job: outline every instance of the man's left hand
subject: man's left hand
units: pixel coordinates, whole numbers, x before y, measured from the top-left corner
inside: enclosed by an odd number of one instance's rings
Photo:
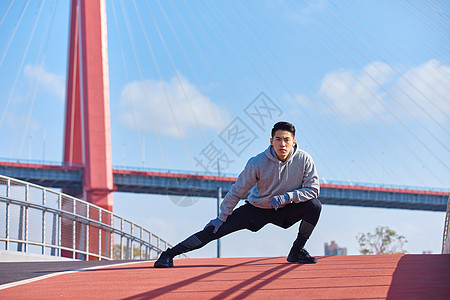
[[[270,201],[270,206],[276,210],[278,209],[278,207],[284,204],[290,200],[290,198],[288,194],[286,192],[286,194],[274,196]]]
[[[215,234],[222,225],[224,222],[218,218],[212,220],[203,228],[205,229],[210,226],[213,226],[214,227],[213,234]]]

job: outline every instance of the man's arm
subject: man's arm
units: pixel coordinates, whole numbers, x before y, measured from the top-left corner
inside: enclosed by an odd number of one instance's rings
[[[239,175],[236,181],[232,186],[230,190],[226,195],[223,200],[220,206],[220,213],[218,218],[222,221],[225,222],[229,215],[230,215],[237,204],[248,192],[256,183],[257,179],[257,174],[255,167],[251,163],[251,161],[249,161],[243,171]]]
[[[287,193],[289,196],[290,200],[296,202],[296,203],[309,201],[318,197],[320,192],[319,178],[315,166],[313,159],[309,155],[305,162],[305,170],[303,178],[302,186],[301,188]]]

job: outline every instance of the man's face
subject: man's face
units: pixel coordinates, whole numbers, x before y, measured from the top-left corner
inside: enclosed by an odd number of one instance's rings
[[[286,160],[290,153],[292,148],[295,144],[296,142],[294,137],[292,133],[288,131],[282,130],[277,130],[274,134],[273,138],[270,139],[270,144],[273,146],[278,159],[284,162]]]

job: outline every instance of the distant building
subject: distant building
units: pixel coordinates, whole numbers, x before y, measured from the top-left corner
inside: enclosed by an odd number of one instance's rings
[[[325,243],[324,247],[324,251],[326,256],[347,255],[347,248],[341,248],[334,242],[336,241],[331,241],[331,244]]]

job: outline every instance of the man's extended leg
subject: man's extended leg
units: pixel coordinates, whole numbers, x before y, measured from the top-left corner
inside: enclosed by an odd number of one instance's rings
[[[221,226],[216,233],[213,233],[214,228],[213,226],[209,226],[198,232],[192,235],[172,248],[168,249],[161,254],[160,258],[156,261],[154,266],[158,268],[173,267],[173,257],[202,247],[214,240],[222,237],[236,231],[244,229],[254,230],[254,226],[248,216],[256,208],[247,203],[246,205],[242,206],[235,210]]]

